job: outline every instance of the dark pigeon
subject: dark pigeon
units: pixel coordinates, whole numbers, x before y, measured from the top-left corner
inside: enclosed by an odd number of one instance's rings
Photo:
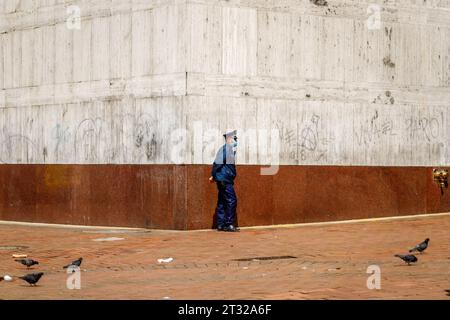
[[[422,253],[425,250],[427,249],[428,245],[430,239],[428,238],[424,240],[424,241],[408,251],[411,253],[416,252]]]
[[[406,263],[409,265],[412,263],[417,262],[418,260],[416,256],[412,255],[404,255],[398,254],[394,256],[397,257],[401,259]]]
[[[67,265],[63,267],[65,269],[69,268],[71,266],[79,267],[81,264],[83,260],[83,258],[79,258],[79,259],[74,261]]]
[[[26,268],[30,268],[31,266],[39,264],[39,262],[32,259],[19,259],[15,260],[15,261],[20,263],[26,266],[28,267]]]
[[[44,274],[45,273],[41,272],[39,273],[35,273],[26,275],[22,277],[19,277],[19,279],[21,279],[25,281],[31,285],[29,286],[35,286],[40,279]]]

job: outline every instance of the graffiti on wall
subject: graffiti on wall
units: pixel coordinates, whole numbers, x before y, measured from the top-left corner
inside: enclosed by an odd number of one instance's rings
[[[311,108],[301,106],[298,118],[291,119],[281,114],[272,115],[269,129],[256,123],[257,128],[240,128],[241,148],[238,161],[243,164],[260,164],[262,157],[261,136],[254,131],[277,129],[279,133],[279,158],[282,164],[320,164],[324,165],[366,163],[364,162],[399,165],[432,165],[446,161],[447,143],[446,109],[406,108],[397,112],[392,112],[387,108],[351,109],[346,110]],[[0,111],[2,128],[0,132],[0,163],[79,163],[83,164],[96,163],[170,163],[171,143],[188,139],[172,139],[171,134],[176,128],[167,124],[174,122],[171,113],[177,114],[180,110],[176,108],[168,112],[169,118],[161,120],[150,108],[146,110],[131,110],[120,106],[107,112],[101,108],[101,115],[94,112],[88,116],[74,109],[71,115],[63,114],[49,118],[38,116],[40,112],[33,112],[34,118],[29,114],[29,110],[17,108],[15,114],[6,116],[4,112]],[[209,164],[220,141],[214,138],[209,134],[201,137],[203,147],[198,149],[202,153],[200,160]],[[186,157],[184,163],[190,163],[194,158]],[[207,128],[209,119],[201,119]],[[206,148],[205,143],[214,144],[214,147]],[[44,111],[50,114],[56,110],[49,109]],[[194,134],[184,128],[192,138]],[[217,127],[217,137],[222,134]],[[193,127],[185,122],[184,126]],[[251,153],[256,151],[257,158]],[[182,117],[188,117],[185,113]]]

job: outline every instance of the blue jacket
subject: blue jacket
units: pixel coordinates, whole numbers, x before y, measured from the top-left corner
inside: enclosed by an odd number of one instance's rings
[[[229,144],[226,144],[220,148],[217,153],[214,163],[213,163],[211,176],[213,177],[216,182],[222,182],[226,183],[233,184],[235,179],[237,175],[235,163],[235,151],[233,151],[233,146]]]

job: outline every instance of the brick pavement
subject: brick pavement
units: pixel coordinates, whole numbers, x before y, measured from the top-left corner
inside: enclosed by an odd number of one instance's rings
[[[0,299],[247,299],[450,299],[444,291],[450,289],[450,215],[400,220],[378,221],[312,226],[305,225],[287,228],[245,229],[238,233],[221,233],[214,231],[177,232],[146,230],[104,230],[5,225],[0,225],[0,275],[21,275],[27,273],[27,269],[19,264],[11,257],[13,253],[25,253],[41,263],[32,270],[46,272],[38,287],[29,287],[22,281],[0,282]],[[431,237],[430,246],[426,253],[418,256],[420,262],[408,267],[392,255],[405,252],[410,247],[427,237]],[[81,256],[85,259],[81,267],[81,290],[67,290],[66,285],[67,275],[61,266]],[[381,290],[370,290],[366,288],[367,267],[374,264],[381,266]],[[235,261],[239,259],[271,256],[292,256],[297,258],[266,260]],[[157,258],[174,257],[174,262],[167,264],[158,264]],[[105,242],[93,240],[108,237],[125,238],[119,241]],[[12,250],[4,246],[26,246],[20,250]]]

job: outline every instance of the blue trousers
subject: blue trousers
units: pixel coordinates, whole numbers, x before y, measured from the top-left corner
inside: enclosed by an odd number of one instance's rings
[[[218,192],[218,198],[216,210],[217,222],[217,227],[226,227],[230,225],[234,225],[236,215],[237,199],[233,184],[229,184],[225,183],[217,182]]]

